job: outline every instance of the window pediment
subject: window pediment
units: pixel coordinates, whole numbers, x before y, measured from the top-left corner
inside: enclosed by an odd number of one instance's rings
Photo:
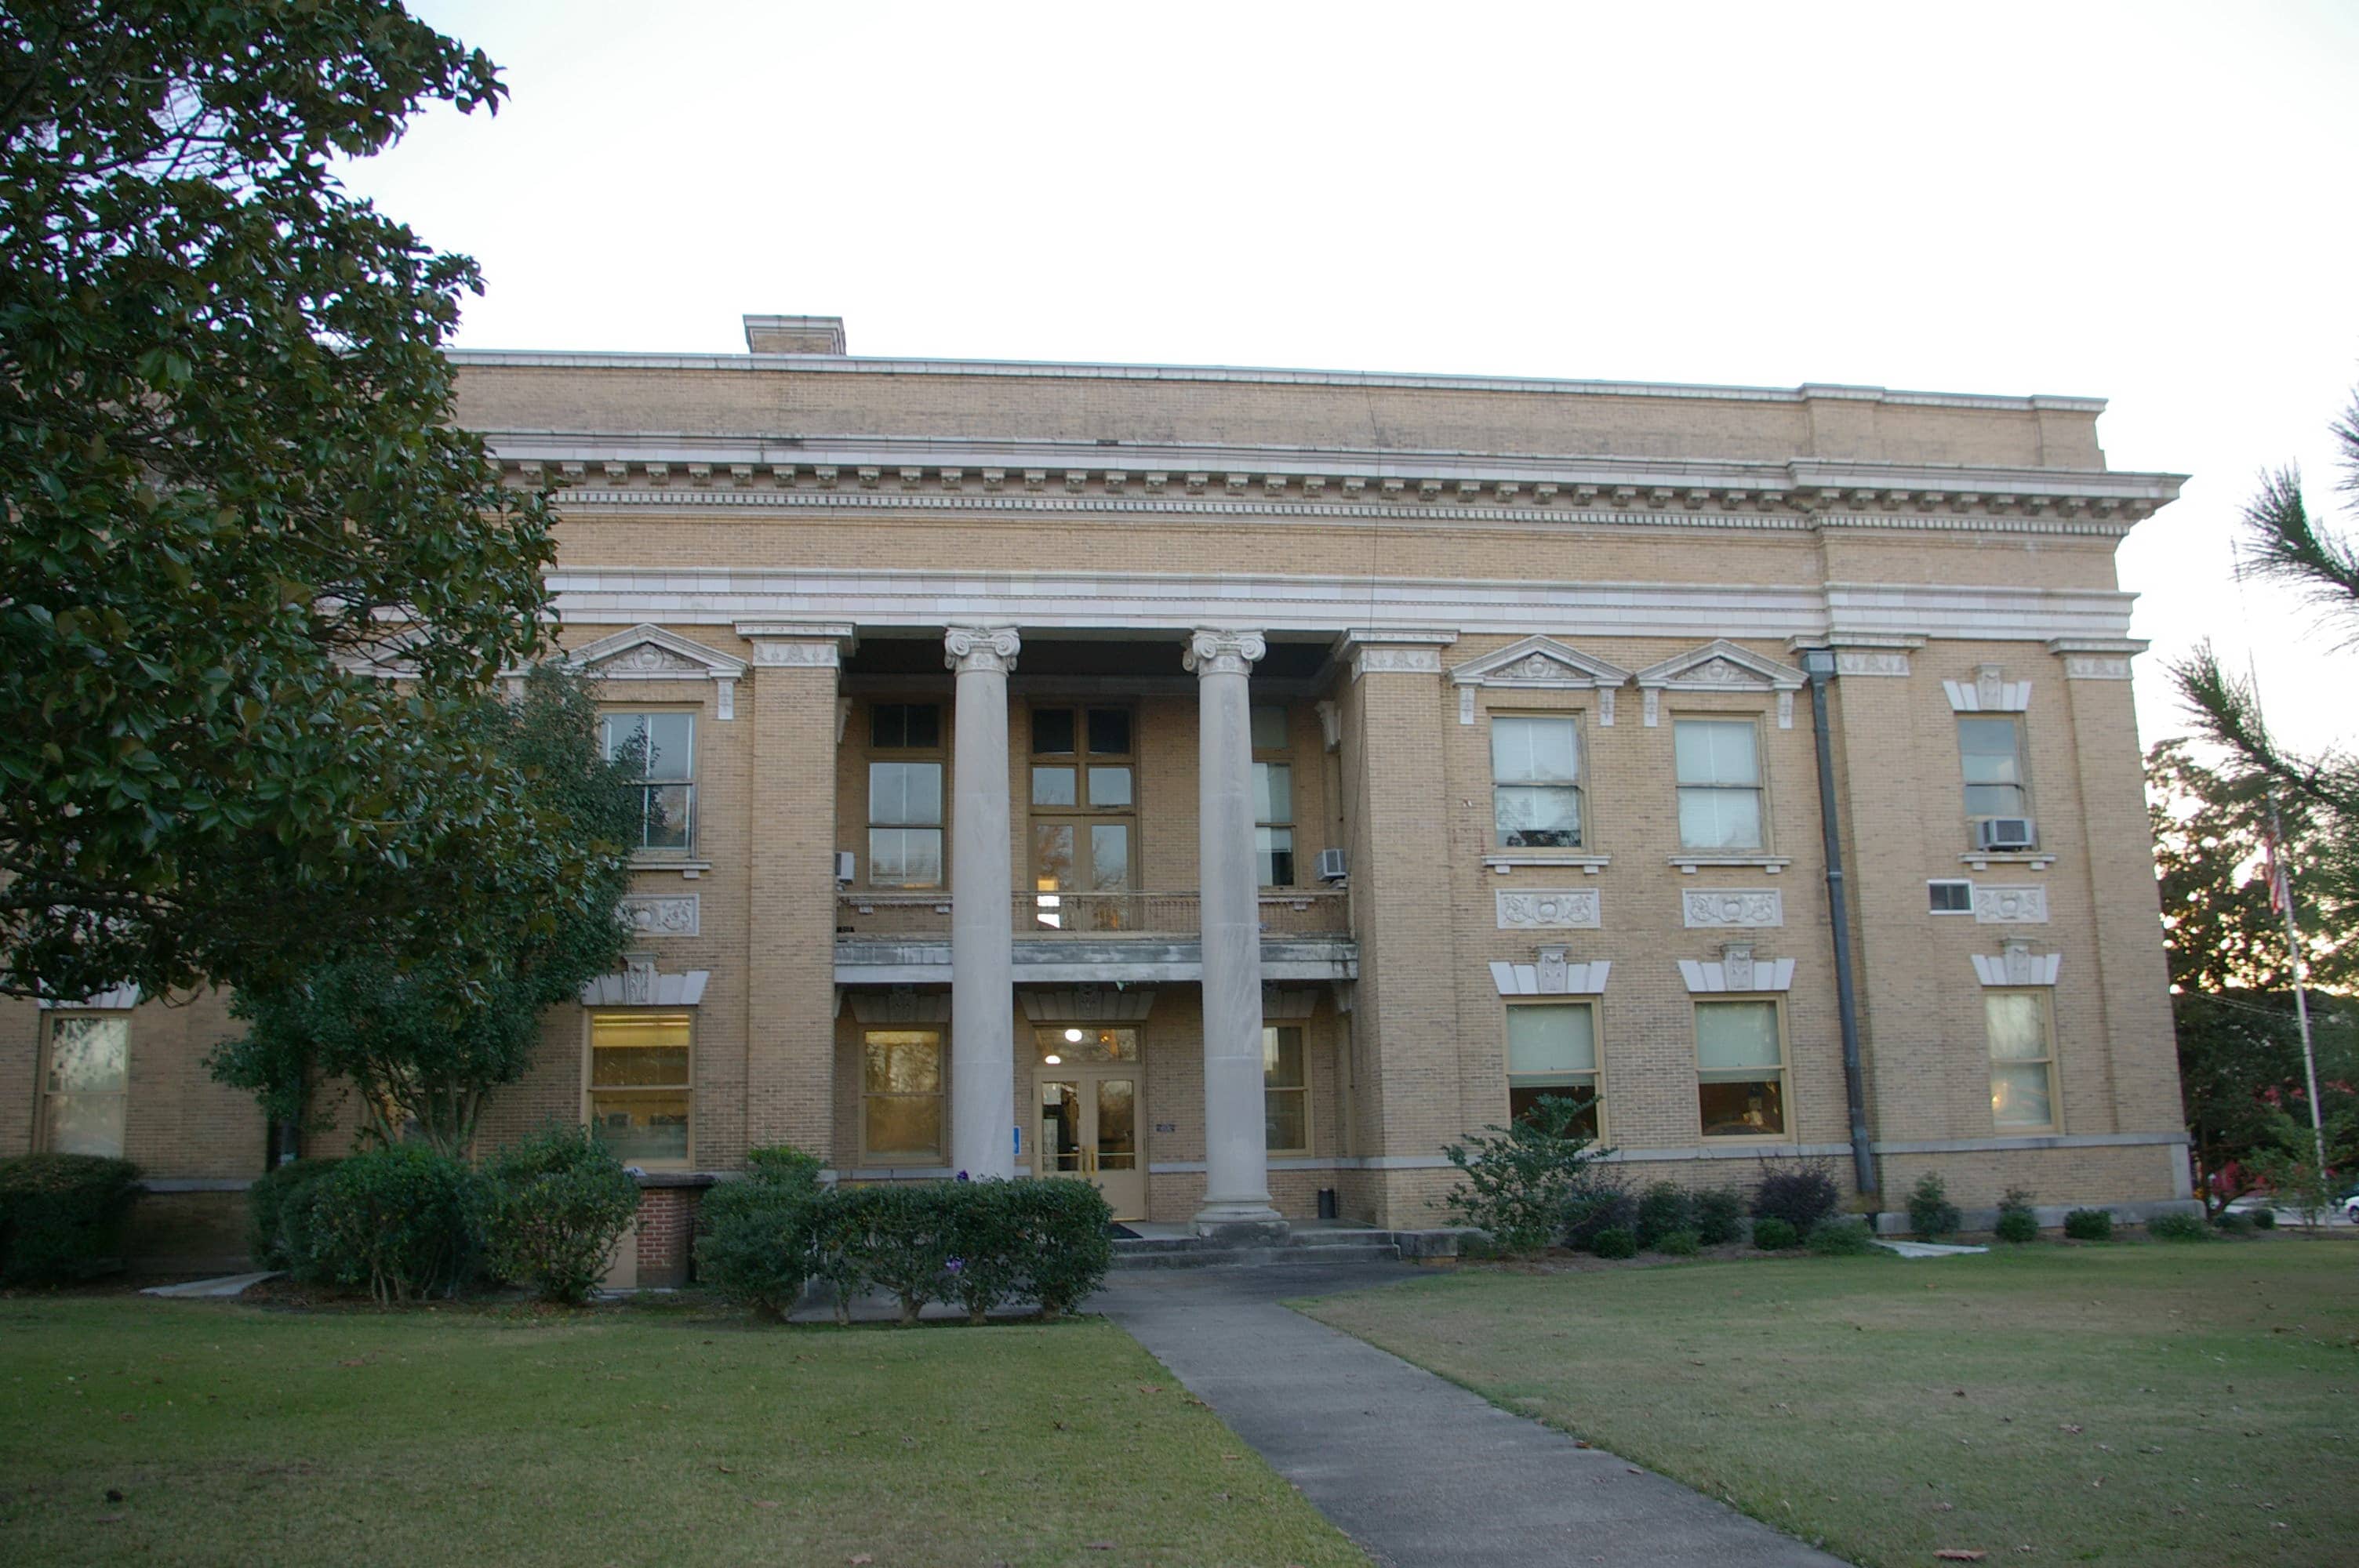
[[[1781,730],[1792,727],[1793,694],[1807,682],[1802,671],[1746,649],[1726,639],[1717,639],[1702,646],[1666,659],[1637,673],[1635,678],[1644,693],[1644,724],[1652,728],[1659,723],[1659,692],[1776,692],[1777,698],[1777,720]]]
[[[600,639],[568,654],[567,664],[603,680],[712,679],[733,681],[745,676],[746,662],[710,648],[651,623],[645,623]]]
[[[1527,637],[1492,654],[1452,667],[1450,679],[1460,690],[1460,723],[1472,725],[1474,718],[1475,688],[1594,690],[1600,694],[1598,722],[1608,727],[1614,722],[1615,689],[1630,681],[1632,673],[1543,634]]]

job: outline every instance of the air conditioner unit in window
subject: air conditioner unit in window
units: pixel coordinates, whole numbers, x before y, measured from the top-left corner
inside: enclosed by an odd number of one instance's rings
[[[1317,873],[1321,880],[1331,882],[1343,881],[1348,874],[1346,851],[1339,847],[1321,849],[1317,859]]]
[[[856,865],[854,853],[851,851],[837,851],[834,856],[836,879],[840,884],[849,884],[856,879]]]
[[[1985,850],[2028,850],[2036,844],[2033,820],[2028,818],[1997,817],[1982,820],[1976,824],[1976,848]]]

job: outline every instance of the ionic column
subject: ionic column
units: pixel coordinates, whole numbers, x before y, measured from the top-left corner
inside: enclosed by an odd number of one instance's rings
[[[1261,968],[1248,686],[1249,670],[1266,650],[1258,633],[1206,629],[1193,633],[1182,661],[1200,681],[1200,896],[1202,961],[1206,1195],[1193,1223],[1199,1234],[1281,1233],[1286,1226],[1268,1198],[1266,1150]]]
[[[1021,641],[1013,627],[951,626],[945,632],[945,664],[955,672],[951,870],[952,979],[950,1153],[952,1166],[977,1179],[1015,1175],[1015,1120],[1012,964],[1012,873],[1007,682]]]

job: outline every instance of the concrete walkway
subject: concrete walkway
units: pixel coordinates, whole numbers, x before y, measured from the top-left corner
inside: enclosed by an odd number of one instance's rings
[[[1653,1568],[1842,1568],[1842,1563],[1684,1487],[1499,1408],[1442,1379],[1277,1304],[1279,1301],[1417,1278],[1412,1266],[1359,1264],[1315,1264],[1118,1274],[1091,1304],[1125,1327],[1326,1516],[1388,1568],[1529,1568],[1594,1564]]]

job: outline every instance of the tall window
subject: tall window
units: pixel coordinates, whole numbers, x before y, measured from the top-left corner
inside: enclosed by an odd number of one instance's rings
[[[50,1152],[120,1157],[124,1154],[127,1076],[128,1019],[123,1016],[49,1013],[47,1056],[43,1079],[42,1148]]]
[[[1579,740],[1574,718],[1568,716],[1497,716],[1491,720],[1495,841],[1502,848],[1577,848],[1582,844],[1582,809]]]
[[[1599,1132],[1597,1054],[1593,1005],[1584,1001],[1514,1004],[1506,1009],[1506,1058],[1509,1114],[1512,1119],[1527,1119],[1543,1096],[1589,1101],[1572,1127],[1594,1138]]]
[[[2048,1130],[2057,1125],[2054,1077],[2054,1053],[2050,1022],[2050,997],[2040,989],[1989,989],[1984,992],[1987,1037],[1992,1059],[1992,1106],[1994,1127],[2003,1130]]]
[[[609,712],[602,716],[602,748],[608,761],[635,750],[639,760],[639,777],[630,784],[639,800],[638,849],[650,852],[685,854],[692,845],[694,820],[694,716],[685,712]]]
[[[1131,888],[1136,811],[1132,713],[1125,708],[1036,707],[1032,712],[1031,805],[1035,891],[1045,896],[1068,892],[1112,893]],[[1044,925],[1061,925],[1066,913],[1061,906],[1044,903]]]
[[[690,1156],[692,1014],[633,1011],[591,1014],[587,1110],[591,1130],[626,1164],[685,1166]]]
[[[1682,849],[1709,851],[1756,850],[1764,848],[1761,776],[1757,751],[1757,729],[1753,719],[1675,719],[1674,741],[1680,839]]]
[[[870,761],[868,766],[868,886],[882,888],[928,888],[942,886],[943,765],[941,759],[941,710],[938,704],[877,703],[870,707]]]
[[[1308,1083],[1301,1029],[1298,1026],[1266,1026],[1263,1031],[1265,1083],[1266,1147],[1269,1152],[1308,1153],[1310,1147]]]
[[[2020,722],[2012,716],[1974,715],[1958,719],[1966,814],[1973,823],[1997,817],[2027,817],[2029,803],[2021,751]]]
[[[1288,887],[1295,884],[1294,798],[1287,709],[1276,705],[1255,705],[1250,711],[1251,739],[1256,760],[1253,762],[1253,784],[1256,816],[1256,845],[1258,881],[1264,887]]]
[[[941,1036],[937,1030],[872,1030],[864,1033],[862,1087],[862,1147],[864,1159],[883,1163],[940,1163],[944,1155],[944,1087]]]
[[[1782,1134],[1786,1130],[1780,1010],[1773,1000],[1698,1001],[1695,1005],[1698,1043],[1701,1124],[1704,1136],[1760,1136]]]

